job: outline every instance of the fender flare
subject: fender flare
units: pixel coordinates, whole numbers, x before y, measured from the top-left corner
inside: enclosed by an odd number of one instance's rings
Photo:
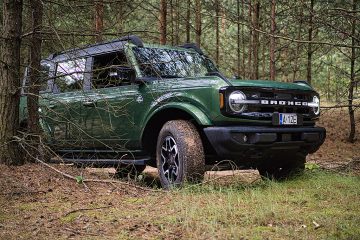
[[[150,119],[157,114],[167,109],[176,109],[181,110],[192,116],[197,123],[199,125],[204,126],[208,126],[213,125],[212,122],[206,114],[201,110],[197,107],[189,103],[183,102],[178,102],[180,103],[176,103],[166,104],[158,108],[149,115],[144,123],[145,127],[146,126]]]

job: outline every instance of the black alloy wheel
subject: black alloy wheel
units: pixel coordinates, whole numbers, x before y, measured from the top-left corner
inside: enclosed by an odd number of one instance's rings
[[[205,171],[205,157],[201,138],[195,126],[191,122],[184,120],[173,120],[164,124],[164,125],[159,134],[158,138],[156,154],[157,166],[161,184],[164,189],[170,189],[176,187],[181,187],[186,182],[198,182],[203,179]]]

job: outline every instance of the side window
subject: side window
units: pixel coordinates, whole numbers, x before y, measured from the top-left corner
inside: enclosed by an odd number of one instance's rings
[[[83,83],[84,79],[85,63],[85,58],[80,58],[82,59],[77,59],[58,63],[56,69],[55,80],[55,84],[54,88],[55,92],[67,92],[81,90],[82,88]]]
[[[93,65],[93,69],[92,88],[97,88],[95,89],[113,87],[127,85],[131,84],[130,73],[132,69],[130,68],[125,55],[123,52],[118,52],[96,56],[94,58]]]

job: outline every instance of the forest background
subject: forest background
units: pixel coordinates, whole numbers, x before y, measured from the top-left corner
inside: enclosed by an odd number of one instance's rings
[[[358,88],[360,77],[360,0],[253,0],[7,0],[0,0],[0,117],[0,163],[23,166],[16,167],[0,164],[0,239],[85,239],[101,238],[112,239],[305,239],[359,239],[359,204],[360,142],[356,140],[360,133],[356,126],[359,122],[360,92]],[[326,141],[317,153],[309,155],[304,176],[283,182],[262,181],[257,171],[232,171],[226,176],[208,172],[204,183],[187,186],[178,191],[166,192],[159,190],[155,170],[145,172],[141,181],[121,181],[114,179],[114,169],[77,168],[59,164],[26,164],[21,154],[24,145],[33,161],[36,156],[39,132],[37,106],[40,59],[57,52],[98,42],[110,40],[127,35],[137,35],[147,43],[178,45],[188,42],[195,42],[212,58],[226,76],[244,79],[267,79],[286,82],[306,79],[322,96],[322,114],[317,124],[327,129]],[[21,134],[18,118],[19,100],[23,73],[26,66],[31,70],[28,107],[32,116],[26,134]]]

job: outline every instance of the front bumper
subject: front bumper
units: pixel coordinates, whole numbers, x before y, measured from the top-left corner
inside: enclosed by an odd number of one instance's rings
[[[208,127],[203,129],[210,143],[218,155],[221,159],[240,160],[262,159],[274,156],[296,154],[297,152],[301,152],[305,154],[312,153],[318,150],[325,140],[326,134],[325,128],[319,127],[267,127],[245,126],[220,126],[216,127]]]

